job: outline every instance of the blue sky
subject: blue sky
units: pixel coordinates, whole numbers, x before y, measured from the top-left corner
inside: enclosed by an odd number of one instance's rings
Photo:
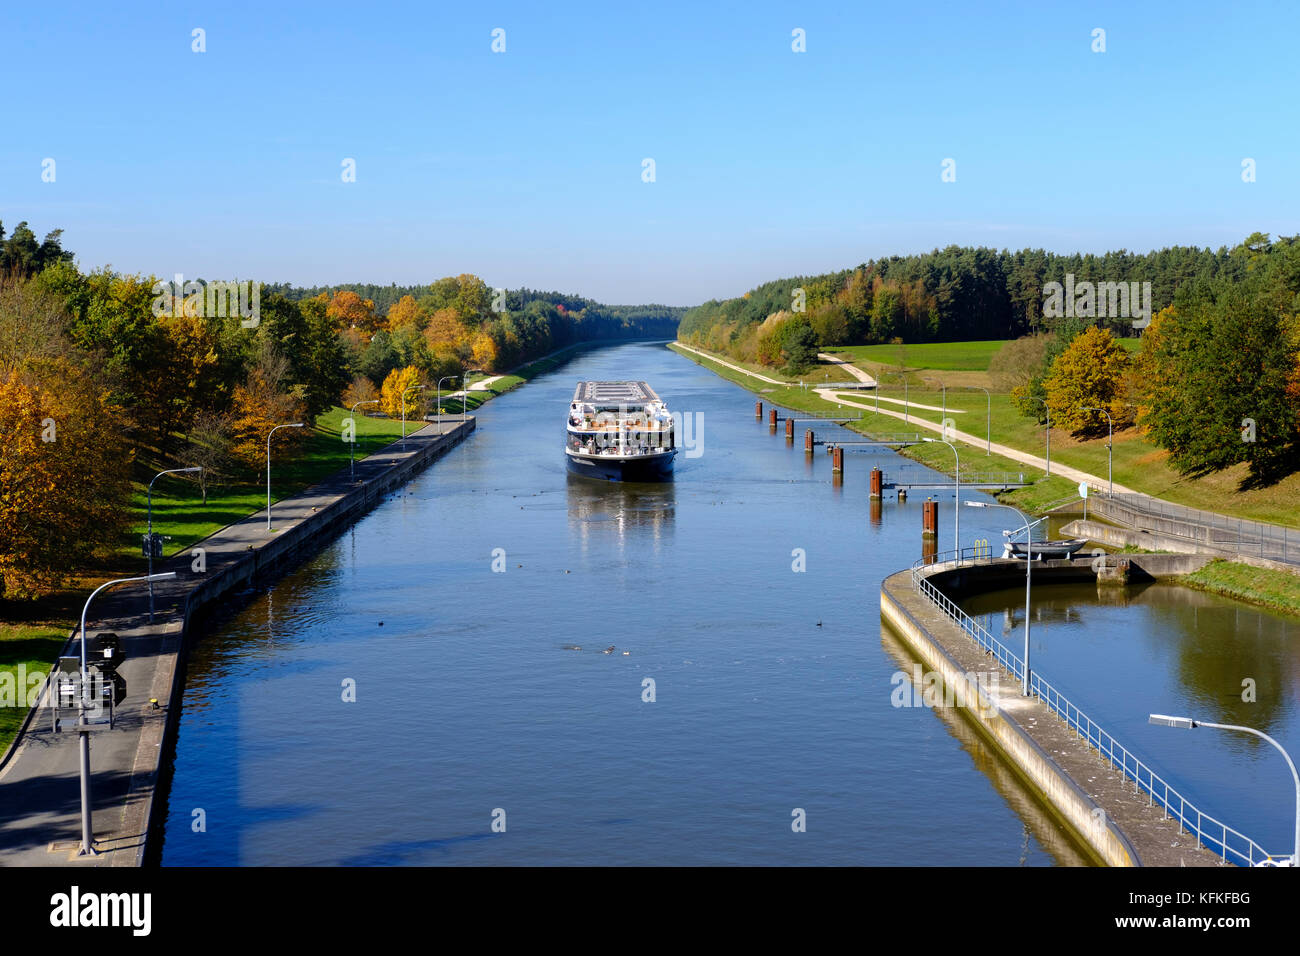
[[[128,2],[11,5],[3,27],[10,80],[0,147],[0,218],[8,230],[25,218],[39,235],[59,226],[82,268],[316,284],[356,281],[408,284],[471,271],[495,286],[559,289],[614,303],[688,304],[738,294],[767,279],[846,268],[873,257],[959,244],[1089,251],[1234,244],[1254,230],[1293,235],[1300,207],[1296,38],[1300,15],[1293,3],[722,4],[144,3]],[[791,30],[806,30],[807,53],[791,52]],[[1106,53],[1092,53],[1092,29],[1106,29]],[[956,183],[940,182],[943,159],[956,160]],[[493,54],[491,30],[506,30],[506,53]],[[195,27],[205,29],[207,53],[190,51]],[[1257,182],[1242,183],[1241,162],[1256,160]],[[343,159],[356,160],[356,183],[341,182]],[[655,159],[656,182],[642,183],[642,159]],[[54,183],[40,180],[46,157],[56,160]]]

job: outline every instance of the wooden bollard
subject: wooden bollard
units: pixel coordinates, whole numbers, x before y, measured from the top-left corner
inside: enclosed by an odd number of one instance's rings
[[[777,426],[777,422],[778,416],[776,407],[769,409],[769,425],[771,429],[775,430]]]
[[[762,416],[763,407],[763,403],[761,401],[757,401],[755,407],[755,414],[756,420],[761,420]]]
[[[787,442],[793,443],[795,437],[794,430],[794,420],[791,418],[786,418],[786,438]]]
[[[833,458],[832,473],[843,473],[843,448],[839,446],[835,446],[833,453]]]
[[[937,527],[938,523],[937,516],[938,502],[930,497],[923,504],[922,518],[923,520],[923,526],[922,533],[923,537],[935,537],[937,534]]]
[[[882,499],[883,482],[882,470],[878,467],[873,467],[870,473],[870,499],[874,500],[878,500]]]
[[[805,445],[804,445],[806,454],[812,455],[814,450],[814,432],[809,428],[805,433]]]

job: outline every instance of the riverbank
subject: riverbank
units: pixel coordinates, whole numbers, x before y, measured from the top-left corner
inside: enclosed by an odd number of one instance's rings
[[[144,593],[138,584],[105,593],[91,609],[89,635],[110,631],[120,637],[125,658],[119,669],[127,690],[116,709],[116,727],[95,733],[92,754],[95,835],[100,855],[76,857],[80,828],[76,734],[52,732],[47,686],[0,766],[0,784],[6,797],[0,810],[0,865],[54,865],[139,866],[151,850],[158,819],[161,762],[174,739],[184,681],[185,656],[190,627],[205,607],[310,552],[475,430],[475,419],[430,424],[357,464],[355,484],[345,468],[300,494],[275,503],[272,510],[274,531],[268,531],[265,509],[231,525],[155,569],[176,572],[177,578],[155,586],[156,622],[150,627]],[[79,654],[78,642],[69,638],[62,654]]]

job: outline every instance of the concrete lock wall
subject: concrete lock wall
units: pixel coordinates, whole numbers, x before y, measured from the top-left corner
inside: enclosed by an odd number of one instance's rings
[[[1070,828],[1079,842],[1090,849],[1101,862],[1111,866],[1140,866],[1141,862],[1133,845],[1106,815],[1106,827],[1098,827],[1095,812],[1101,809],[1023,729],[1000,709],[964,707],[964,714],[995,747],[1031,788]],[[896,598],[891,590],[890,579],[886,579],[881,590],[881,615],[923,663],[968,700],[977,700],[977,689],[953,659]]]

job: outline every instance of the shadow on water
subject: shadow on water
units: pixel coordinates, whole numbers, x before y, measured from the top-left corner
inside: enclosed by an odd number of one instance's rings
[[[955,708],[935,707],[930,709],[962,747],[976,769],[988,779],[1007,806],[1017,813],[1026,826],[1026,843],[1030,834],[1059,866],[1094,866],[1093,861],[1077,844],[1066,827],[1024,785],[1006,760],[999,755]],[[881,626],[881,646],[902,671],[909,673],[918,661],[883,620]],[[1027,862],[1026,850],[1022,853],[1021,866]]]

